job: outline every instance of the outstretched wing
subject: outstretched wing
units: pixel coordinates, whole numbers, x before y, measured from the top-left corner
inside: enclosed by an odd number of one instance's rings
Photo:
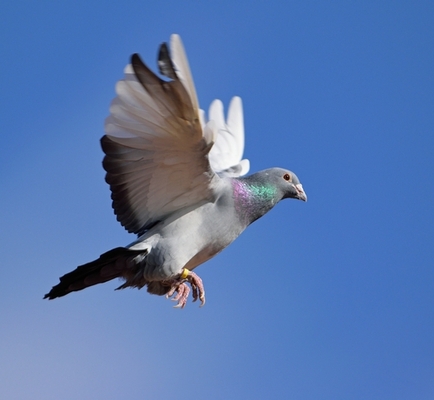
[[[137,54],[132,56],[131,63],[125,70],[125,78],[117,83],[116,88],[117,97],[113,101],[110,108],[110,114],[105,123],[105,135],[100,141],[105,154],[103,166],[107,173],[106,178],[112,193],[113,207],[118,220],[128,231],[139,234],[175,211],[194,206],[214,199],[214,186],[219,179],[209,165],[208,155],[216,136],[215,124],[210,123],[202,128],[200,120],[198,102],[186,56],[179,36],[173,34],[171,43],[172,61],[166,44],[161,45],[158,62],[160,72],[172,80],[164,82],[152,72],[141,60]]]
[[[244,124],[243,117],[242,102],[240,97],[234,97],[230,103],[226,122],[224,118],[223,105],[220,100],[214,100],[209,109],[209,120],[214,122],[217,129],[217,137],[214,145],[209,154],[209,158],[212,169],[219,174],[232,177],[236,177],[244,175],[248,173],[250,166],[249,160],[242,159],[244,148]]]
[[[230,102],[227,120],[225,123],[223,108],[223,103],[219,100],[215,100],[211,105],[209,111],[209,120],[206,132],[210,135],[209,140],[215,142],[209,154],[209,161],[213,170],[217,173],[221,175],[232,177],[242,176],[248,173],[250,166],[249,160],[242,158],[244,150],[244,127],[242,102],[240,97],[234,97]],[[171,58],[179,79],[183,84],[189,94],[195,109],[199,109],[194,83],[191,74],[187,58],[179,35],[171,35]],[[199,110],[199,115],[203,126],[205,127],[205,114],[203,110]]]

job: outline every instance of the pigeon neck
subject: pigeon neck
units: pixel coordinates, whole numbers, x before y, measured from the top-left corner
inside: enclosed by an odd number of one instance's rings
[[[253,181],[250,177],[246,178],[233,179],[233,192],[235,207],[241,222],[247,226],[262,216],[274,207],[277,202],[276,197],[277,191],[275,187],[266,183],[254,180]]]

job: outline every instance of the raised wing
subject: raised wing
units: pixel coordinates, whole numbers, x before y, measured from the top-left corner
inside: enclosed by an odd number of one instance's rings
[[[249,160],[246,159],[242,160],[244,149],[244,127],[242,102],[240,97],[234,97],[229,106],[227,121],[224,120],[223,107],[221,100],[215,100],[211,105],[209,111],[209,121],[207,129],[205,129],[206,134],[210,136],[208,140],[215,142],[209,154],[209,159],[212,169],[219,174],[232,177],[242,176],[248,173],[250,166]],[[177,73],[178,77],[188,92],[192,101],[194,109],[198,111],[203,126],[205,126],[205,113],[199,109],[194,83],[191,74],[189,66],[181,40],[179,35],[171,35],[171,58]]]
[[[199,106],[194,83],[191,73],[188,61],[180,36],[176,34],[172,34],[170,43],[171,55],[171,59],[177,75],[179,79],[187,91],[191,99],[193,108],[198,112]]]
[[[117,83],[116,90],[117,96],[113,101],[110,108],[111,115],[106,119],[105,126],[106,135],[100,140],[105,155],[103,165],[107,172],[106,179],[112,193],[113,207],[118,220],[128,231],[139,234],[174,212],[213,200],[214,196],[214,187],[219,179],[210,167],[207,155],[214,141],[216,134],[215,124],[209,123],[202,129],[200,121],[198,102],[186,56],[179,36],[175,35],[172,39],[172,51],[175,63],[171,60],[166,44],[161,45],[158,63],[160,72],[172,80],[168,82],[161,80],[144,64],[136,54],[132,56],[131,63],[125,70],[125,78]]]
[[[209,154],[209,158],[212,169],[216,172],[221,175],[232,177],[236,177],[244,175],[249,171],[250,165],[249,160],[242,159],[244,148],[244,128],[242,102],[240,97],[234,97],[230,102],[227,120],[226,122],[224,118],[223,107],[222,101],[218,100],[213,101],[209,109],[209,120],[214,122],[217,129],[217,137],[214,145]]]

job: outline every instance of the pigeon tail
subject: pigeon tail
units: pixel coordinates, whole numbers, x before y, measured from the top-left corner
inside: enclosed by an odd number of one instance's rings
[[[96,260],[77,267],[76,269],[59,278],[60,282],[49,291],[44,297],[50,300],[64,296],[74,291],[79,291],[91,286],[109,281],[113,279],[123,277],[125,274],[130,261],[139,254],[143,254],[143,251],[135,251],[122,247],[118,247],[103,254]]]

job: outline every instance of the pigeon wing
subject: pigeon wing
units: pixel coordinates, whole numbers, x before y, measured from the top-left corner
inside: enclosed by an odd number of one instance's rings
[[[242,102],[240,97],[234,97],[230,102],[227,120],[224,119],[223,105],[220,100],[214,100],[209,109],[209,120],[214,121],[217,131],[217,136],[214,145],[209,154],[209,159],[213,170],[218,174],[231,177],[236,177],[244,175],[248,173],[250,166],[249,160],[242,158],[244,150],[244,128]]]
[[[117,95],[110,106],[110,114],[105,123],[105,135],[100,141],[105,154],[103,166],[107,173],[106,180],[112,192],[113,208],[119,222],[130,232],[140,234],[171,214],[176,211],[195,206],[214,199],[216,183],[220,180],[209,165],[208,155],[216,136],[215,124],[210,123],[202,128],[200,120],[198,102],[187,60],[180,38],[175,34],[172,38],[172,54],[175,54],[176,66],[171,58],[166,44],[161,45],[158,63],[160,72],[172,80],[168,81],[160,79],[143,63],[137,54],[132,56],[131,63],[125,70],[125,78],[117,83],[116,88]]]

